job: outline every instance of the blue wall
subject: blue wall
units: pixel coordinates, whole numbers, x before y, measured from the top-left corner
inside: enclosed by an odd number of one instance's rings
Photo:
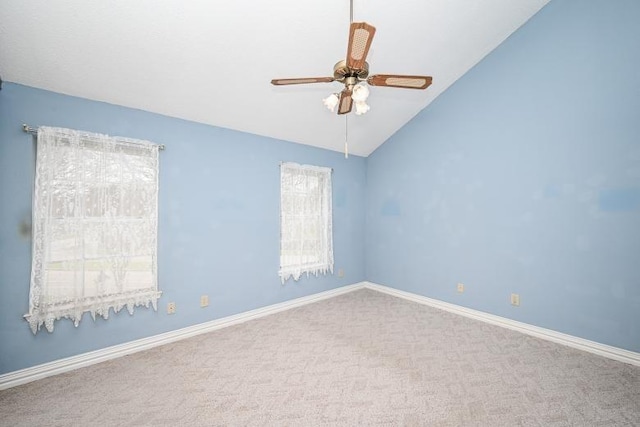
[[[170,118],[150,113],[67,96],[13,84],[5,84],[0,95],[0,374],[215,319],[364,280],[364,216],[365,158],[352,156],[347,160],[339,153]],[[34,337],[22,317],[28,311],[31,241],[19,233],[20,223],[30,218],[34,162],[34,144],[31,137],[20,130],[22,124],[57,126],[150,140],[168,146],[161,154],[159,209],[159,287],[163,292],[158,312],[138,307],[132,317],[124,310],[105,321],[100,318],[93,322],[87,313],[77,330],[69,320],[56,321],[54,333],[40,332]],[[345,276],[331,275],[291,281],[282,286],[278,278],[279,258],[279,161],[289,161],[333,167],[334,246],[335,268],[344,268]],[[208,294],[211,302],[208,308],[199,308],[199,297]],[[176,315],[166,315],[166,303],[176,301]]]
[[[555,0],[366,159],[284,142],[6,83],[0,95],[0,374],[172,330],[357,282],[367,280],[627,349],[640,352],[640,78],[640,1]],[[33,139],[21,131],[21,124],[59,126],[150,140],[168,145],[161,157],[159,247],[160,311],[137,309],[133,317],[125,311],[94,323],[87,315],[77,330],[68,320],[57,322],[55,332],[32,334],[22,316],[27,312],[31,241],[19,232],[20,223],[30,218],[34,155]],[[280,160],[334,167],[334,237],[336,268],[345,268],[345,277],[329,276],[279,284],[278,276],[279,168]],[[521,306],[515,309],[508,302],[512,291],[521,294]],[[211,306],[201,310],[198,297],[208,293]],[[168,301],[177,302],[177,314],[166,315]],[[454,285],[465,282],[465,292],[457,295]]]
[[[554,0],[440,97],[367,158],[367,280],[634,351],[640,351],[640,24],[640,2],[636,0]],[[510,306],[509,297],[511,292],[520,293],[521,307]],[[456,282],[465,283],[465,293],[456,294]]]

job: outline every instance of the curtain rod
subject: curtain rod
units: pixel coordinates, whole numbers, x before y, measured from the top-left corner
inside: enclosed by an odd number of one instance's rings
[[[279,164],[279,166],[281,166],[285,163],[292,163],[290,162],[280,161]],[[332,167],[331,168],[327,168],[331,170],[332,173],[335,170]],[[311,166],[313,166],[312,164]]]
[[[37,135],[38,129],[38,128],[31,127],[26,124],[23,124],[22,127],[23,131],[32,135]],[[165,145],[163,144],[158,144],[158,148],[159,150],[163,150],[165,149]]]

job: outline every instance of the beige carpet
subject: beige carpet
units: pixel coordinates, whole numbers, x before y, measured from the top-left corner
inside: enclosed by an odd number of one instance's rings
[[[326,425],[530,426],[640,426],[640,368],[607,359],[369,290],[358,291],[115,360],[0,392],[0,426],[183,426],[248,425],[303,426]]]

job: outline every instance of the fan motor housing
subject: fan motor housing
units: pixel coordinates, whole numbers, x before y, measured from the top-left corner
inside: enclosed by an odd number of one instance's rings
[[[365,61],[363,69],[354,69],[347,67],[345,60],[341,60],[334,65],[334,76],[335,80],[342,82],[348,77],[357,77],[358,80],[363,80],[367,78],[369,73],[369,64]]]

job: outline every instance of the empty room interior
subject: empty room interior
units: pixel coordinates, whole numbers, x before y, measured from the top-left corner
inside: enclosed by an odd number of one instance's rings
[[[4,0],[0,10],[0,425],[425,425],[540,426],[640,425],[640,3],[636,0],[409,0],[397,2],[366,0],[239,2]]]

